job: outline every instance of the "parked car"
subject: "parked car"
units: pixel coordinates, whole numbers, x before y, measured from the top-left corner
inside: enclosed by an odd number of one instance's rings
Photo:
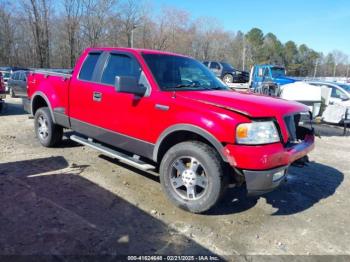
[[[322,117],[325,122],[337,124],[342,124],[346,120],[350,120],[350,85],[341,83],[334,82],[312,81],[307,82],[313,86],[324,87],[330,89],[330,93],[329,97],[325,98],[325,108],[322,113]]]
[[[9,92],[8,85],[8,81],[13,73],[16,71],[23,70],[29,70],[26,68],[14,66],[2,66],[4,67],[0,67],[0,71],[3,75],[5,87],[7,93]]]
[[[249,85],[253,92],[259,93],[271,96],[279,96],[280,91],[280,87],[283,85],[293,83],[297,81],[286,76],[286,72],[285,68],[281,66],[265,64],[260,65],[254,65],[251,70],[250,77],[250,81]]]
[[[0,112],[1,112],[3,108],[4,100],[6,97],[6,92],[4,83],[2,74],[0,71]]]
[[[23,99],[26,110],[34,115],[34,129],[41,144],[47,148],[61,143],[64,127],[77,132],[69,138],[142,170],[159,170],[162,188],[170,200],[177,206],[195,213],[207,211],[215,205],[223,195],[228,184],[245,185],[249,194],[253,195],[266,193],[278,187],[285,179],[288,167],[295,161],[301,161],[314,147],[313,129],[309,126],[302,126],[299,120],[303,117],[303,122],[311,120],[309,109],[303,104],[274,98],[232,91],[209,71],[203,64],[187,56],[158,51],[122,48],[89,48],[81,55],[71,75],[67,74],[44,72],[33,72],[28,77],[28,99]]]
[[[11,76],[11,72],[9,71],[0,71],[2,74],[3,75],[3,79],[5,87],[6,92],[8,92],[8,81]]]
[[[249,73],[247,72],[238,70],[228,63],[224,62],[210,61],[204,61],[203,64],[209,68],[217,77],[221,79],[226,83],[247,83],[249,80]]]
[[[11,97],[27,97],[27,79],[29,72],[30,71],[19,70],[21,71],[15,71],[11,76],[8,82],[8,86],[9,92]]]

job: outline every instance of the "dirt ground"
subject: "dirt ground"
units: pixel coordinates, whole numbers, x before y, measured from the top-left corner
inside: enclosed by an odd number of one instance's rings
[[[221,204],[206,215],[194,215],[175,208],[162,193],[157,175],[137,170],[92,150],[65,139],[61,147],[50,149],[40,146],[33,133],[33,119],[23,112],[20,99],[6,99],[7,105],[0,117],[0,255],[29,254],[78,255],[83,254],[174,254],[215,254],[220,256],[243,255],[350,255],[350,137],[340,136],[342,130],[334,128],[320,131],[326,135],[317,139],[316,149],[310,154],[310,164],[304,168],[290,168],[287,183],[277,190],[257,199],[246,198],[244,189],[230,188]]]

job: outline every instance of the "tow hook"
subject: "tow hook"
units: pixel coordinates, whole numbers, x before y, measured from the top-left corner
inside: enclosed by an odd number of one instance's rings
[[[305,156],[293,162],[292,165],[293,166],[301,168],[308,165],[309,161],[310,163],[308,156]]]

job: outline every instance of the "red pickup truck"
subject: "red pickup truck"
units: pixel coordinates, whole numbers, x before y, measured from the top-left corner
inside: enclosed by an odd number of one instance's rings
[[[43,146],[49,147],[57,145],[61,141],[64,127],[76,132],[70,138],[77,142],[91,147],[128,164],[144,170],[159,170],[162,188],[170,200],[179,207],[197,213],[206,211],[217,203],[229,183],[246,186],[249,194],[261,194],[273,190],[284,181],[288,167],[295,161],[304,157],[314,146],[313,128],[304,124],[311,119],[308,108],[302,104],[259,95],[239,93],[231,90],[219,80],[204,65],[192,58],[177,54],[148,50],[120,48],[95,48],[85,50],[71,74],[43,72],[32,72],[28,79],[28,99],[24,101],[25,108],[34,115],[36,135]]]

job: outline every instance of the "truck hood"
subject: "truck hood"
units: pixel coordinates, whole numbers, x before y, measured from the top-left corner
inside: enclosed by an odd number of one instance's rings
[[[292,83],[296,82],[296,80],[291,78],[285,77],[276,77],[278,78],[274,78],[274,82],[276,82],[281,85],[289,84]]]
[[[288,114],[305,111],[309,111],[308,107],[297,102],[284,100],[279,98],[275,98],[249,93],[242,93],[234,91],[211,90],[209,91],[184,91],[176,92],[176,97],[191,100],[232,111],[251,118],[282,116]]]

